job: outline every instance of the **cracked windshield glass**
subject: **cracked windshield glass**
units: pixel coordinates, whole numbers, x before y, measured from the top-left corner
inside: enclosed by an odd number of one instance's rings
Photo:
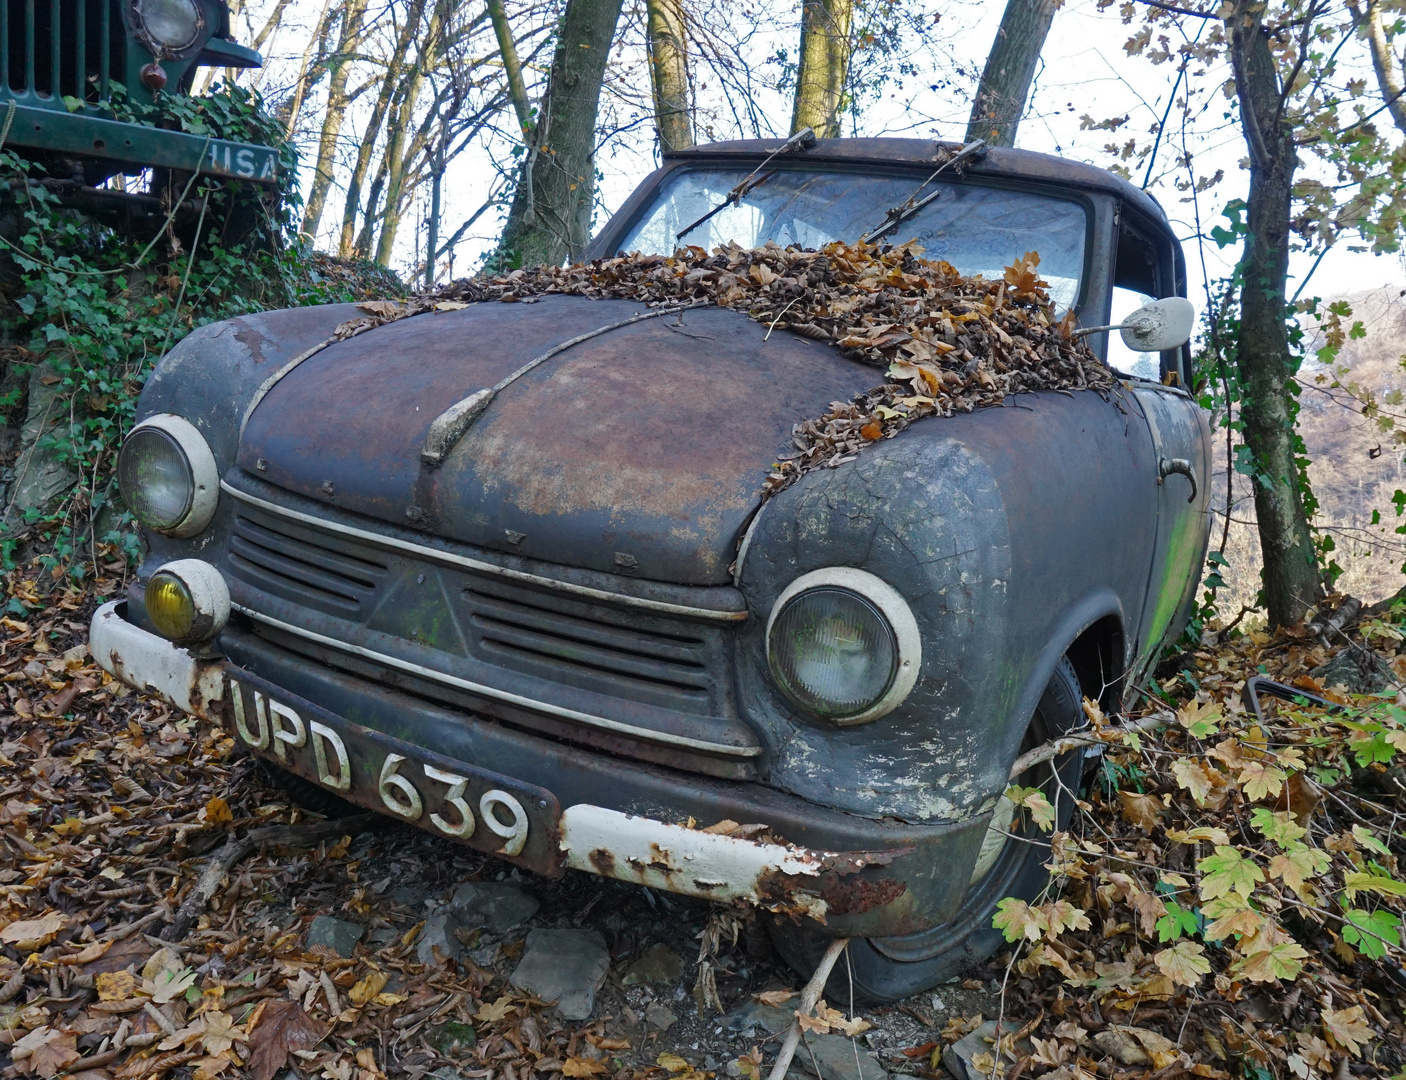
[[[1086,217],[1081,204],[1034,193],[971,185],[943,184],[939,197],[892,232],[891,242],[918,241],[926,258],[946,260],[964,274],[1000,278],[1008,266],[1032,249],[1040,255],[1039,271],[1058,310],[1064,311],[1077,299],[1084,260]],[[881,222],[889,208],[902,204],[915,192],[915,178],[778,170],[768,181],[687,234],[682,242],[711,250],[730,241],[749,249],[769,242],[815,249],[837,240],[853,242]],[[676,233],[722,203],[748,168],[685,170],[670,176],[621,247],[626,253],[671,254],[680,246]],[[917,197],[932,193],[935,185],[929,185]]]

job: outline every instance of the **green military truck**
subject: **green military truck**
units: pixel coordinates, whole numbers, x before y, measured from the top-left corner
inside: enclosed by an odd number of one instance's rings
[[[218,139],[173,129],[174,125],[123,120],[154,104],[158,93],[188,94],[199,67],[249,68],[262,66],[261,55],[231,39],[229,10],[224,0],[0,0],[0,144],[40,166],[46,183],[67,204],[99,216],[131,218],[166,213],[160,194],[175,178],[201,174],[273,185],[277,180],[278,151],[273,147]],[[102,186],[118,174],[133,175],[149,168],[155,171],[146,195]]]

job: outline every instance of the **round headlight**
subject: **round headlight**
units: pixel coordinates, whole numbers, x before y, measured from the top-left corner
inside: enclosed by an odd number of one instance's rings
[[[152,51],[179,53],[195,45],[204,28],[202,13],[194,0],[136,0],[132,9],[141,30],[151,44],[160,47]]]
[[[849,568],[830,568],[802,576],[785,590],[774,605],[767,631],[767,654],[774,680],[786,696],[804,711],[841,726],[862,723],[879,718],[898,706],[914,685],[922,657],[916,623],[906,603],[894,589],[872,574]]]
[[[212,518],[218,501],[218,469],[207,443],[194,426],[182,418],[163,413],[139,424],[127,437],[118,457],[118,479],[123,498],[140,524],[155,531],[178,537],[191,536],[203,530]]]
[[[223,578],[213,566],[200,560],[186,559],[166,564],[149,579],[144,592],[144,603],[148,619],[159,634],[178,644],[208,640],[223,629],[228,620],[231,608],[228,588]]]

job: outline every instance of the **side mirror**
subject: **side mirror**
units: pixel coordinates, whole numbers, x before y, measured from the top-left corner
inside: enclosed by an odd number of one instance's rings
[[[1190,340],[1195,320],[1195,309],[1190,301],[1181,297],[1170,297],[1154,301],[1136,310],[1118,327],[1124,344],[1133,352],[1158,352],[1179,347]]]

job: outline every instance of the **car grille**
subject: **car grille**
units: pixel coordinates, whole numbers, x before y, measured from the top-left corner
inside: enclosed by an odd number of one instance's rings
[[[37,94],[51,98],[72,97],[92,104],[108,99],[111,76],[124,77],[129,40],[125,30],[119,0],[1,0],[0,5],[0,82],[15,94]]]
[[[359,621],[372,609],[377,591],[390,567],[372,549],[355,546],[305,527],[269,515],[240,513],[236,518],[229,549],[229,566],[236,576],[265,591],[333,615]]]
[[[478,579],[463,592],[471,615],[475,650],[486,659],[518,670],[680,710],[706,714],[709,705],[711,681],[707,664],[708,644],[705,638],[646,631],[586,614],[585,606],[489,579]],[[562,607],[579,609],[574,615]]]
[[[570,592],[468,566],[448,565],[391,549],[320,524],[301,511],[279,512],[247,502],[238,503],[223,565],[236,606],[255,617],[268,616],[281,643],[326,660],[333,656],[287,634],[306,627],[310,641],[364,642],[373,653],[396,654],[427,672],[443,672],[449,687],[476,684],[543,704],[559,718],[563,709],[607,718],[663,743],[745,748],[756,740],[738,716],[731,686],[731,627],[632,606],[624,601]],[[616,733],[611,746],[620,751],[630,740]],[[317,611],[344,623],[317,618]]]

